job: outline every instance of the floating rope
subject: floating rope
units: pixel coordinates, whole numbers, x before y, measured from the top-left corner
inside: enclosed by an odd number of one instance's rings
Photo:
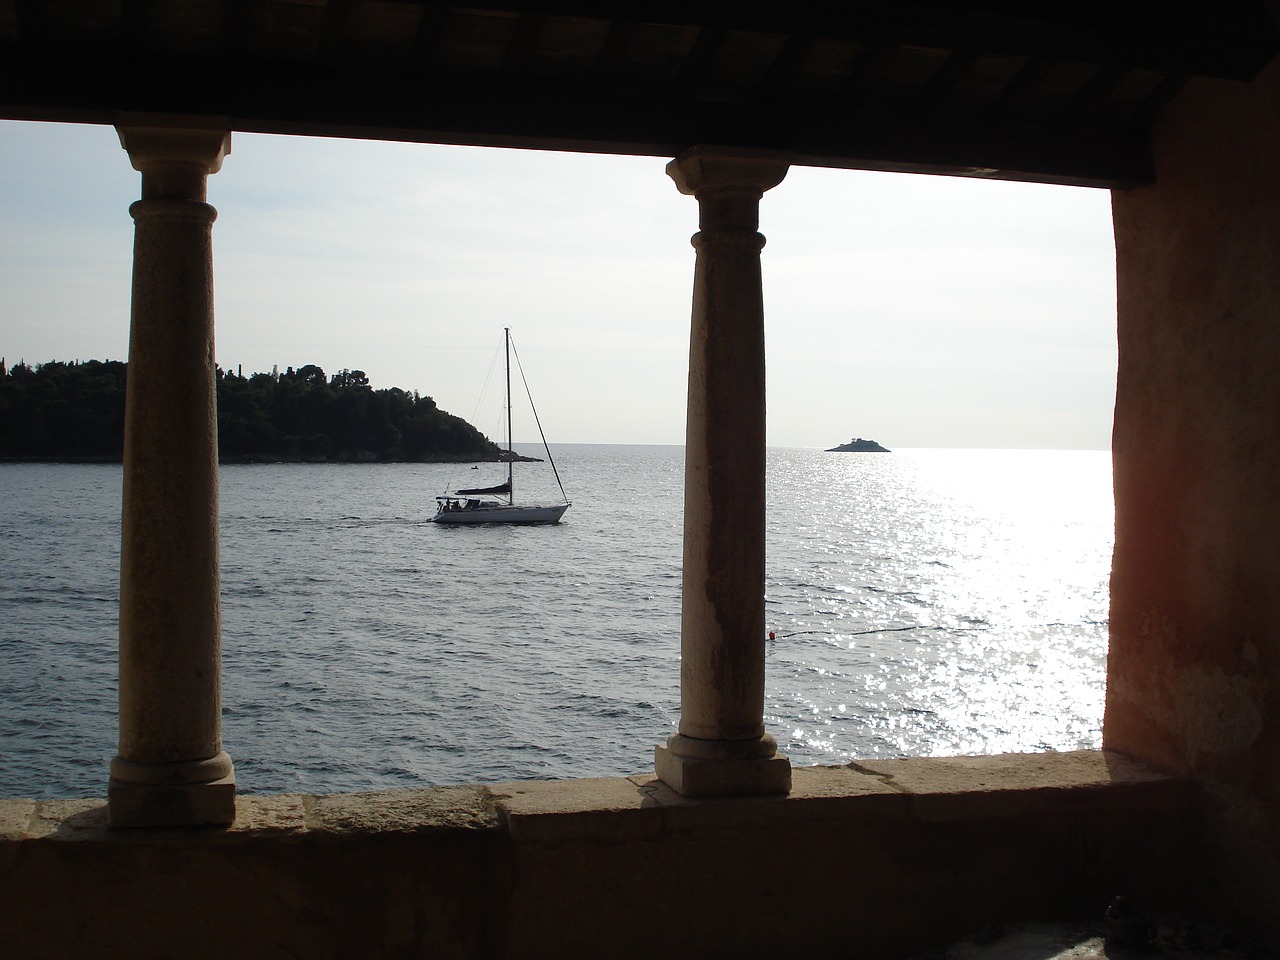
[[[857,636],[893,632],[900,632],[916,630],[941,629],[942,628],[920,625],[893,628],[883,628],[839,634],[843,636]],[[768,639],[771,641],[777,639],[783,639],[796,636],[810,634],[820,634],[827,635],[832,633],[828,630],[805,630],[779,634],[769,630]]]
[[[950,633],[961,633],[987,629],[980,626],[947,626],[914,625],[892,628],[879,628],[845,633],[826,629],[804,630],[785,633],[777,633],[771,629],[768,633],[768,641],[804,635],[847,636],[859,636],[895,632],[904,632],[918,630],[946,631]],[[1038,627],[1106,626],[1108,621],[1085,621],[1080,624],[1055,623],[1037,624]]]

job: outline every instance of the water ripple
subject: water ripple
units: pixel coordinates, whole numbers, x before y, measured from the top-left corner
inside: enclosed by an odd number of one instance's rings
[[[223,734],[244,791],[345,791],[459,782],[631,774],[651,768],[653,746],[674,731],[679,712],[682,451],[678,448],[567,446],[556,458],[576,503],[560,527],[448,529],[424,523],[453,466],[230,466],[222,470]],[[875,456],[770,450],[766,617],[778,637],[767,645],[766,726],[796,763],[833,763],[853,758],[1091,747],[1100,743],[1111,526],[1109,462],[1105,454],[935,451]],[[114,742],[120,469],[112,466],[2,465],[0,480],[7,508],[0,520],[4,576],[0,586],[0,796],[101,795]]]

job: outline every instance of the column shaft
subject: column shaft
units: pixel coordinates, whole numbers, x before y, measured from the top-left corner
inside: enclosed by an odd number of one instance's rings
[[[697,250],[690,350],[687,420],[682,594],[681,733],[699,739],[746,740],[763,737],[764,660],[765,458],[764,334],[759,253],[764,238],[752,232],[704,231],[694,239]]]
[[[701,210],[692,309],[687,423],[681,645],[681,716],[679,733],[655,754],[657,773],[672,787],[686,796],[735,795],[785,792],[790,786],[790,766],[764,731],[765,409],[765,347],[760,252],[765,240],[757,231],[761,195],[784,178],[788,164],[777,156],[696,148],[667,167],[682,192],[696,196]]]
[[[125,435],[120,614],[120,749],[111,766],[110,815],[112,826],[153,826],[227,823],[234,819],[234,783],[231,759],[222,751],[216,404],[213,335],[212,224],[217,213],[204,201],[207,175],[217,170],[230,145],[227,132],[120,128],[121,140],[142,177],[142,198],[129,208],[136,224]]]

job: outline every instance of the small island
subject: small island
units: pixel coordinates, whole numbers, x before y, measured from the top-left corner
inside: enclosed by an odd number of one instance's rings
[[[890,452],[888,449],[873,440],[861,438],[854,438],[849,442],[833,448],[828,448],[826,452]]]

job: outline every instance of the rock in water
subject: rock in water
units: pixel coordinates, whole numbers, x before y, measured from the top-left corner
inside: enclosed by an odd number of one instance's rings
[[[890,452],[889,450],[873,440],[861,438],[854,438],[849,443],[843,444],[833,448],[828,448],[827,452]]]

